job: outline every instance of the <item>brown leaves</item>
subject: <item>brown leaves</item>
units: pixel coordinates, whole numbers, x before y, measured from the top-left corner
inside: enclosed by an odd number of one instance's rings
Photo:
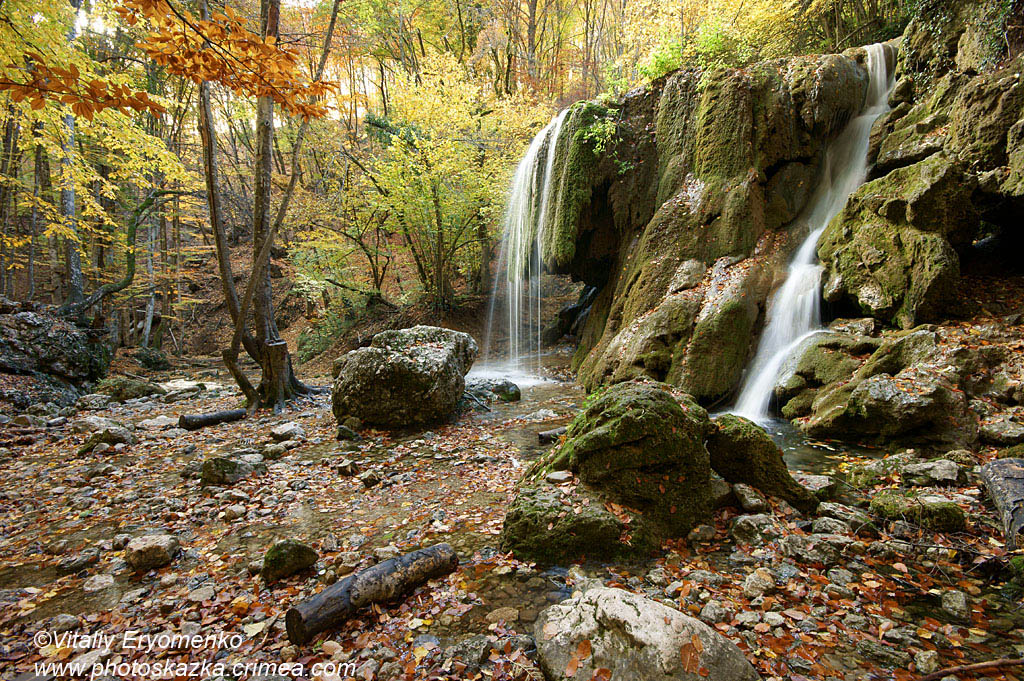
[[[693,633],[690,641],[681,647],[681,661],[684,671],[691,674],[698,673],[700,666],[700,656],[703,650],[703,645],[698,635]]]
[[[570,658],[565,669],[565,677],[573,677],[577,673],[580,663],[590,657],[592,653],[591,643],[589,639],[584,639],[578,645],[576,650]]]

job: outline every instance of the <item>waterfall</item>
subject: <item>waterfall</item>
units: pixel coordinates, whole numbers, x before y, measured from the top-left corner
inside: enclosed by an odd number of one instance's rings
[[[892,84],[886,65],[885,47],[880,43],[866,47],[869,87],[863,110],[828,147],[824,160],[819,185],[800,219],[810,232],[791,260],[785,282],[772,297],[768,306],[767,321],[754,357],[749,366],[732,412],[756,421],[764,421],[767,417],[774,385],[783,364],[790,355],[806,338],[820,330],[820,283],[822,268],[816,255],[819,238],[833,217],[841,211],[850,195],[865,181],[868,169],[867,157],[871,127],[877,118],[888,110],[887,100]]]
[[[487,328],[483,354],[486,362],[489,358],[495,324],[495,309],[498,305],[502,280],[505,285],[504,307],[508,333],[508,352],[504,370],[515,373],[538,368],[541,342],[541,279],[542,269],[541,246],[552,187],[551,179],[557,140],[568,109],[555,116],[535,137],[517,167],[511,184],[505,215],[497,271],[489,307]],[[533,358],[533,367],[524,366],[529,358]]]

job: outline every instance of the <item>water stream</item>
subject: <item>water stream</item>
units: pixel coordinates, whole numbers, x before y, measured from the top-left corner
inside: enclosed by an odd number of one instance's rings
[[[556,143],[568,110],[564,110],[536,135],[516,169],[509,193],[496,277],[489,308],[486,336],[483,351],[484,362],[491,360],[495,334],[504,331],[503,325],[507,325],[508,339],[506,358],[501,366],[489,365],[505,376],[522,374],[539,368],[541,337],[542,262],[541,242],[548,211]],[[505,313],[497,326],[495,319],[499,301],[503,302]],[[504,297],[500,292],[504,283]]]
[[[808,231],[808,235],[790,262],[785,282],[772,297],[768,309],[766,326],[761,336],[756,353],[747,370],[732,412],[758,422],[769,421],[769,408],[775,382],[783,363],[805,338],[821,330],[820,283],[822,269],[816,254],[819,239],[832,218],[844,207],[849,196],[865,181],[868,168],[867,158],[870,133],[874,121],[889,109],[887,102],[892,80],[887,68],[885,46],[880,43],[867,46],[867,68],[869,75],[869,88],[863,110],[828,147],[823,163],[820,182],[813,197],[799,220]]]

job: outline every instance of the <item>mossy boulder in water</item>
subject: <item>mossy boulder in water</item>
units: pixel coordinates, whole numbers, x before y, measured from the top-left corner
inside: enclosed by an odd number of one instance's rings
[[[583,555],[596,560],[646,550],[663,538],[681,536],[705,519],[711,510],[710,469],[704,440],[711,425],[706,411],[686,396],[677,401],[665,384],[630,381],[605,389],[569,426],[564,443],[530,467],[508,512],[502,536],[502,547],[524,557],[553,562],[570,561]],[[544,480],[552,471],[571,471],[580,483],[571,493],[579,500],[567,502],[573,512],[565,513],[564,497]]]
[[[712,421],[715,427],[707,439],[711,467],[728,482],[748,484],[769,495],[784,499],[802,511],[813,511],[819,500],[806,488],[793,479],[786,466],[781,449],[762,428],[745,418],[726,413]]]
[[[453,415],[465,388],[465,376],[478,354],[477,344],[469,334],[431,326],[418,326],[407,329],[386,331],[375,335],[369,346],[349,352],[334,362],[333,412],[340,424],[353,416],[368,424],[390,427],[399,427],[441,421]]]

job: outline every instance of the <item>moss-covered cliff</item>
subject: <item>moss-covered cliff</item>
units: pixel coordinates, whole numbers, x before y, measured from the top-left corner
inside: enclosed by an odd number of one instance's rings
[[[579,104],[570,112],[558,141],[553,176],[553,219],[545,231],[543,251],[546,266],[602,289],[589,314],[575,362],[581,381],[589,387],[644,376],[675,383],[705,403],[718,399],[734,388],[748,359],[780,251],[789,252],[786,228],[811,196],[824,147],[862,107],[868,82],[861,50],[846,54],[776,60],[745,69],[682,70],[610,106]]]

